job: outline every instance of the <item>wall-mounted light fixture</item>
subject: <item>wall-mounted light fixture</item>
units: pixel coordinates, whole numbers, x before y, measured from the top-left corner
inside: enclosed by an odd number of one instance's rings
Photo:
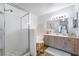
[[[75,17],[73,17],[73,28],[77,28],[78,26],[78,13],[77,11]]]

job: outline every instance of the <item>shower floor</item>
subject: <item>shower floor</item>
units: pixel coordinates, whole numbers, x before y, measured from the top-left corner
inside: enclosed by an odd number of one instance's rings
[[[3,49],[0,49],[0,56],[4,55],[3,54]]]
[[[15,50],[13,51],[5,51],[5,56],[21,56],[25,54],[27,54],[28,50],[26,51],[19,50]]]
[[[0,50],[0,57],[1,55],[1,48]]]

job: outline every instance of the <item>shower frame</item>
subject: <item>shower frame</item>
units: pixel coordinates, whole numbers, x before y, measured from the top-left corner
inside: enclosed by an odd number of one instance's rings
[[[3,3],[4,5],[4,10],[5,8],[5,4],[9,4],[10,5],[23,11],[27,12],[24,16],[20,17],[21,21],[21,29],[22,27],[22,17],[29,15],[28,16],[28,52],[27,51],[21,55],[25,55],[23,54],[28,53],[30,50],[30,23],[29,25],[30,14],[27,10],[23,9],[20,7],[12,3],[13,4],[9,3]],[[4,32],[4,39],[1,40],[4,40],[3,44],[4,46],[4,47],[1,54],[3,56],[5,56],[5,26],[6,25],[5,22],[6,24],[5,17],[5,9],[4,12],[4,30],[3,28]]]

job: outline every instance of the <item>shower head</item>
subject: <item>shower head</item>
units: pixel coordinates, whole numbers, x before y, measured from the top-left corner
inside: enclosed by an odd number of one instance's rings
[[[13,10],[11,9],[4,9],[4,11],[9,12],[13,12]]]

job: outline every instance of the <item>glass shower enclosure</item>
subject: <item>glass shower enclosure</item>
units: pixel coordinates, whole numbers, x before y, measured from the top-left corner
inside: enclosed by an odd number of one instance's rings
[[[3,55],[8,56],[16,56],[27,55],[25,54],[29,53],[30,48],[29,47],[29,42],[30,44],[29,37],[29,12],[26,11],[22,9],[17,6],[13,5],[15,4],[0,3],[0,56],[5,56]]]

